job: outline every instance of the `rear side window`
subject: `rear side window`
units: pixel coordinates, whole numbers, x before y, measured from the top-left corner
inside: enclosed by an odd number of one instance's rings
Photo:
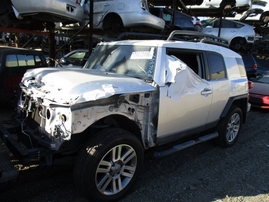
[[[42,62],[40,56],[36,55],[17,54],[11,54],[6,56],[6,67],[14,67],[23,66],[21,67],[28,66],[40,66]]]
[[[239,72],[241,77],[246,77],[246,73],[244,63],[242,59],[240,58],[236,58],[236,59],[238,66]]]
[[[18,60],[16,55],[7,55],[6,58],[6,67],[15,67],[20,66],[18,64]]]
[[[227,78],[225,66],[225,64],[222,56],[218,54],[212,53],[207,53],[208,64],[209,68],[209,74],[210,80],[217,80]]]
[[[37,66],[38,66],[42,65],[42,61],[39,55],[34,56],[34,59]]]

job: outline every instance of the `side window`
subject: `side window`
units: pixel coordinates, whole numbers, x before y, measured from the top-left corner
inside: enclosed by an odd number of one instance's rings
[[[209,68],[210,80],[215,80],[227,78],[226,74],[224,61],[222,56],[218,54],[214,53],[207,53],[207,57],[208,63]]]
[[[20,67],[31,66],[38,66],[42,65],[42,62],[40,56],[36,55],[37,56],[32,55],[18,54],[10,54],[12,55],[7,55],[6,60],[6,67],[17,67],[22,66]]]
[[[222,27],[225,28],[236,28],[236,23],[233,22],[229,20],[224,20],[222,23]]]
[[[35,65],[34,56],[32,55],[26,55],[26,62],[27,66],[34,66]]]
[[[246,77],[247,75],[246,76],[245,66],[243,60],[239,58],[236,58],[237,63],[241,78],[242,77]]]
[[[36,66],[42,66],[43,64],[41,59],[39,55],[35,55],[34,58]]]
[[[7,55],[6,58],[6,67],[17,67],[18,66],[18,62],[17,57],[15,54],[10,54],[12,55]]]
[[[20,64],[17,66],[35,66],[34,56],[32,55],[28,55],[22,54],[24,55],[19,54],[21,55],[18,54],[17,56],[18,60],[18,64]]]
[[[217,20],[213,22],[213,28],[219,28],[220,25],[219,20]]]
[[[26,60],[26,56],[24,55],[17,55],[18,61],[19,66],[26,66],[27,65]]]
[[[173,55],[182,61],[189,67],[198,75],[202,78],[203,78],[202,64],[203,64],[201,57],[201,53],[196,52],[192,52],[180,51],[176,49],[167,49],[167,54],[169,55]]]

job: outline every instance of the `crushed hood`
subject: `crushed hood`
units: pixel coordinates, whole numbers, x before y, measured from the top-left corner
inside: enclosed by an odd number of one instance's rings
[[[31,95],[34,99],[43,98],[46,100],[52,101],[58,104],[66,104],[70,105],[83,102],[96,100],[109,97],[115,94],[121,94],[153,91],[154,87],[142,80],[112,73],[104,72],[99,70],[95,70],[71,68],[39,68],[37,69],[27,70],[27,71],[22,79],[22,87],[26,93]]]

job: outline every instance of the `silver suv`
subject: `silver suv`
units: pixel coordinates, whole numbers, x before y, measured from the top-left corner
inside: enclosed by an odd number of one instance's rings
[[[167,40],[131,40],[99,43],[82,69],[72,68],[47,68],[27,71],[21,83],[22,94],[18,105],[20,125],[22,132],[18,134],[20,138],[29,148],[27,152],[21,153],[20,159],[26,159],[30,157],[38,157],[41,163],[52,165],[60,160],[70,164],[71,157],[75,157],[74,180],[80,194],[89,199],[106,200],[118,200],[127,194],[137,178],[142,166],[145,152],[153,151],[154,157],[163,157],[199,143],[213,139],[223,147],[230,147],[237,141],[242,125],[245,121],[248,109],[248,81],[241,56],[227,48],[206,43],[216,43],[212,40],[201,34],[203,40],[191,39],[195,42],[185,40],[181,41],[180,35],[190,37],[193,32],[174,31]],[[5,130],[4,141],[17,148],[14,141],[10,141],[11,137]]]

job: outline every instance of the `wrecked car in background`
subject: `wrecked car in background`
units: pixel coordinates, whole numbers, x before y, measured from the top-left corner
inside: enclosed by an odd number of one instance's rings
[[[0,25],[4,27],[10,27],[17,26],[17,24],[30,24],[34,22],[39,22],[39,24],[48,22],[54,24],[54,22],[71,23],[83,21],[84,11],[83,7],[75,0],[44,0],[40,1],[24,0],[2,0],[2,7],[0,10]]]
[[[202,24],[203,28],[202,32],[206,34],[211,34],[215,36],[219,36],[225,39],[229,42],[230,48],[235,51],[246,50],[246,46],[251,46],[262,37],[255,33],[255,27],[252,26],[248,24],[237,21],[223,19],[215,18],[209,18],[211,19],[204,20]]]
[[[93,29],[98,29],[120,31],[124,28],[128,28],[137,29],[144,30],[148,28],[157,29],[155,30],[160,30],[164,29],[165,25],[165,21],[163,19],[153,15],[150,13],[148,5],[147,0],[131,0],[133,1],[127,0],[101,0],[103,1],[97,0],[99,1],[94,1],[93,16]],[[88,0],[83,5],[86,15],[84,15],[84,21],[79,24],[84,26],[89,20],[89,7],[90,1]]]
[[[0,46],[0,105],[9,104],[16,105],[18,92],[19,92],[19,84],[23,76],[27,69],[31,69],[35,68],[46,67],[48,66],[43,52],[35,50],[22,48],[18,48],[7,46]]]
[[[174,41],[175,35],[190,36],[196,36],[198,32],[173,31],[167,40],[131,40],[99,43],[82,69],[74,68],[50,68],[36,69],[26,72],[20,84],[22,93],[18,105],[18,113],[19,129],[18,138],[28,147],[22,149],[12,138],[11,131],[1,130],[0,135],[7,144],[20,158],[23,163],[27,164],[31,158],[38,158],[43,165],[52,165],[58,163],[74,163],[74,180],[79,194],[88,199],[111,201],[118,200],[128,193],[136,180],[142,167],[145,152],[152,151],[154,157],[165,157],[188,147],[213,139],[225,148],[234,145],[238,138],[249,109],[248,100],[248,81],[241,56],[225,47],[208,43],[221,44],[213,41],[212,37],[199,33],[198,38],[191,40],[197,42],[181,41]]]
[[[196,5],[188,5],[187,8],[193,13],[197,16],[210,16],[214,17],[219,16],[223,11],[227,14],[225,15],[230,17],[234,16],[238,13],[242,13],[250,8],[251,8],[252,2],[251,0],[203,0],[202,4]]]

